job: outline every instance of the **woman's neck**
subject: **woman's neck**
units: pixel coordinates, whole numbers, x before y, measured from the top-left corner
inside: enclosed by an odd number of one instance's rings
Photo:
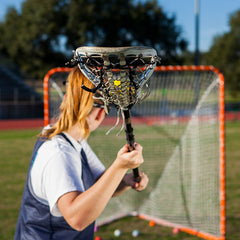
[[[76,124],[68,130],[66,132],[77,141],[79,140],[81,136],[80,131],[80,127]]]

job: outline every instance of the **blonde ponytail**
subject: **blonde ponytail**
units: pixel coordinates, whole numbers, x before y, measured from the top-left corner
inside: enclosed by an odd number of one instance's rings
[[[66,94],[60,106],[60,114],[56,123],[49,129],[45,131],[41,136],[49,139],[53,137],[63,131],[66,131],[76,124],[78,123],[81,134],[81,138],[88,138],[90,133],[88,124],[86,118],[91,111],[93,107],[93,94],[81,88],[83,84],[89,88],[93,88],[94,86],[81,72],[78,67],[74,67],[69,74],[67,81],[67,89]]]

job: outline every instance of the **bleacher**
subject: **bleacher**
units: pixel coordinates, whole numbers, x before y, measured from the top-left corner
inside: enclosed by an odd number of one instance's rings
[[[41,96],[31,87],[24,83],[23,79],[7,69],[4,66],[0,65],[0,119],[12,119],[35,118],[39,118],[43,117],[43,101]]]

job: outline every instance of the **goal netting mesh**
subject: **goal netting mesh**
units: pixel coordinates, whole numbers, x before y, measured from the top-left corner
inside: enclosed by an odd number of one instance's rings
[[[150,79],[151,95],[140,104],[135,105],[131,110],[135,139],[143,146],[144,164],[139,168],[149,176],[149,186],[141,193],[131,190],[119,197],[113,198],[97,221],[99,225],[106,223],[123,216],[132,215],[137,215],[148,220],[153,220],[157,223],[177,228],[208,239],[224,239],[225,230],[224,209],[225,200],[224,183],[224,114],[223,77],[215,68],[211,67],[158,67]],[[114,160],[118,151],[126,142],[125,133],[120,131],[122,122],[108,135],[105,134],[116,122],[117,111],[113,109],[98,129],[92,133],[88,140],[92,148],[107,168]],[[48,95],[45,99],[49,104],[45,106],[45,125],[53,121],[58,112],[58,108],[65,91],[64,81],[68,72],[67,71],[49,74],[46,84]]]

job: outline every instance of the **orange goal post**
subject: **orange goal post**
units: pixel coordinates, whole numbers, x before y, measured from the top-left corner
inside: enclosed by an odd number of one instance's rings
[[[143,147],[145,161],[140,170],[146,172],[149,178],[149,184],[146,190],[140,193],[131,190],[118,198],[113,198],[97,221],[99,226],[125,216],[137,216],[148,221],[153,221],[157,224],[174,228],[205,239],[218,240],[225,240],[225,127],[224,96],[224,78],[218,69],[212,66],[157,66],[149,81],[151,93],[142,103],[134,105],[131,110],[132,122],[136,139]],[[124,134],[117,136],[120,131],[122,121],[108,136],[104,135],[116,122],[117,111],[113,109],[101,125],[88,140],[94,151],[107,167],[111,164],[118,150],[126,142]],[[59,113],[58,109],[65,93],[65,81],[72,68],[53,68],[44,77],[44,126],[54,122]]]

